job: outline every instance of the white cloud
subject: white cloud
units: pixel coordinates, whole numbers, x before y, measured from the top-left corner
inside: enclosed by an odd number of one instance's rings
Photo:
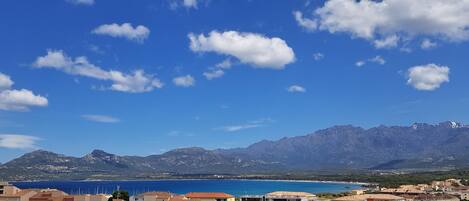
[[[326,30],[332,33],[342,32],[349,33],[354,37],[366,39],[374,42],[377,48],[392,47],[397,46],[400,38],[407,38],[411,39],[417,36],[425,36],[438,38],[443,40],[456,41],[469,40],[469,1],[465,0],[447,0],[443,1],[439,0],[384,0],[380,1],[364,0],[359,1],[349,0],[329,0],[324,3],[324,6],[315,10],[313,20],[317,20],[319,25],[319,30]]]
[[[207,72],[204,72],[203,74],[206,78],[207,80],[211,80],[216,78],[220,78],[221,77],[225,74],[223,70],[218,69],[214,69]]]
[[[424,39],[421,44],[420,47],[423,49],[431,49],[436,47],[437,45],[437,43],[433,42],[429,39]]]
[[[294,51],[287,44],[284,40],[276,37],[271,38],[255,33],[244,33],[233,31],[220,32],[216,31],[211,31],[207,37],[203,34],[197,35],[189,33],[190,45],[191,50],[195,52],[215,52],[219,54],[227,55],[235,57],[243,63],[251,64],[255,67],[260,68],[283,69],[286,65],[295,61]]]
[[[270,118],[263,118],[252,121],[251,121],[245,124],[235,125],[227,126],[216,128],[214,129],[217,130],[221,130],[225,132],[235,132],[248,129],[262,127],[274,122],[275,121]]]
[[[33,66],[37,68],[51,68],[62,71],[69,74],[83,76],[106,81],[112,81],[112,85],[106,88],[111,90],[134,93],[149,92],[156,88],[162,88],[163,84],[159,79],[155,78],[151,75],[145,74],[143,70],[137,70],[130,74],[126,74],[119,71],[113,70],[106,71],[88,61],[86,57],[82,56],[74,59],[68,56],[61,50],[49,50],[45,56],[38,57],[34,63]]]
[[[317,52],[319,53],[314,53],[313,55],[313,59],[317,61],[322,60],[324,58],[324,54]]]
[[[0,148],[21,149],[33,149],[37,147],[36,142],[41,139],[33,136],[24,135],[10,134],[0,134]]]
[[[378,55],[374,57],[369,59],[368,61],[371,62],[376,63],[382,65],[383,65],[387,62],[379,55]]]
[[[96,2],[93,0],[66,0],[67,2],[78,5],[92,5]]]
[[[31,91],[26,89],[15,90],[17,89],[10,89],[14,83],[9,76],[2,73],[0,73],[0,110],[17,111],[29,111],[29,107],[37,106],[42,107],[48,105],[48,99],[42,96],[36,95]]]
[[[107,24],[101,25],[93,30],[92,33],[100,35],[107,35],[113,37],[124,38],[128,38],[126,39],[138,42],[143,43],[144,40],[147,39],[150,33],[150,30],[146,27],[142,25],[139,25],[134,28],[130,23],[124,23],[121,25],[114,23],[112,24]]]
[[[449,75],[450,69],[446,66],[441,66],[434,64],[428,64],[426,65],[415,66],[410,68],[409,67],[407,75],[408,77],[407,84],[413,86],[416,90],[423,90],[430,91],[439,88],[441,84],[445,82],[449,82]]]
[[[198,1],[196,0],[183,0],[183,6],[187,8],[193,8],[197,9],[197,7]]]
[[[234,132],[248,129],[253,128],[261,127],[263,125],[255,124],[246,124],[244,125],[240,125],[226,126],[221,128],[221,130],[225,131],[226,132]]]
[[[230,69],[232,65],[232,63],[230,59],[228,58],[217,64],[216,63],[216,67],[223,69]]]
[[[2,73],[0,73],[0,91],[5,89],[9,89],[14,83],[10,78],[9,76]]]
[[[32,91],[26,89],[23,89],[19,90],[5,90],[0,92],[0,109],[2,110],[19,111],[29,111],[29,107],[37,106],[39,107],[43,107],[48,105],[48,100],[44,97],[39,95],[35,95]]]
[[[87,114],[83,115],[81,117],[87,120],[96,122],[105,123],[116,123],[120,122],[120,119],[111,116],[105,115]]]
[[[295,18],[296,22],[297,20],[298,25],[304,28],[309,31],[313,31],[317,30],[317,21],[315,20],[310,19],[306,18],[303,17],[303,13],[299,11],[294,11],[293,14]]]
[[[370,58],[366,60],[361,60],[356,62],[355,65],[359,67],[363,66],[370,62],[373,63],[379,64],[380,65],[384,65],[386,62],[386,60],[379,55],[378,54],[377,56]]]
[[[173,78],[173,82],[176,86],[187,87],[194,86],[195,84],[195,79],[190,75],[184,75],[186,76],[181,76]]]
[[[288,87],[287,90],[288,92],[297,93],[302,93],[306,92],[306,89],[304,87],[297,85],[292,85]]]
[[[376,48],[380,49],[387,48],[393,48],[398,46],[399,38],[397,35],[390,35],[392,36],[388,36],[382,39],[374,40],[374,44]]]
[[[366,62],[364,61],[358,61],[354,64],[359,67],[360,67],[366,64]]]
[[[208,0],[170,0],[169,3],[170,8],[173,10],[174,10],[180,7],[183,7],[187,9],[198,9],[200,4],[202,4],[204,1],[206,4],[210,1]]]

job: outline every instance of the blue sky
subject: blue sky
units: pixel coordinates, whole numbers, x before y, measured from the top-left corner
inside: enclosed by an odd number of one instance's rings
[[[210,149],[240,147],[265,139],[277,139],[287,136],[303,135],[332,125],[349,124],[365,127],[381,125],[408,125],[414,122],[434,123],[447,120],[466,122],[469,118],[468,72],[469,4],[465,1],[384,0],[380,2],[339,0],[323,1],[291,0],[139,0],[45,0],[41,1],[5,0],[0,7],[1,32],[0,87],[0,163],[35,149],[43,149],[74,156],[81,156],[95,149],[126,155],[150,155],[181,147],[198,146]]]

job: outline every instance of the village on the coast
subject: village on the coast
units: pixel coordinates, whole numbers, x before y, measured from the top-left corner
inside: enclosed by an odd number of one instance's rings
[[[116,191],[112,194],[68,194],[58,189],[21,189],[7,182],[0,182],[0,201],[469,201],[469,187],[462,184],[460,180],[456,179],[448,179],[443,181],[434,181],[428,184],[406,185],[402,185],[397,188],[381,188],[377,185],[371,188],[356,189],[346,192],[338,194],[320,194],[316,195],[312,193],[304,192],[277,191],[268,193],[264,195],[248,195],[236,196],[221,192],[191,192],[184,194],[177,194],[169,192],[161,192],[157,191],[151,192],[145,192],[140,194],[129,196],[121,196],[120,191]]]

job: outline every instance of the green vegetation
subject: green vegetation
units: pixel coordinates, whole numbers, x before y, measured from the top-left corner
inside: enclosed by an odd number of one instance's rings
[[[332,199],[340,197],[352,195],[351,194],[350,192],[343,192],[341,193],[318,193],[315,195],[319,198],[324,199]]]
[[[112,193],[112,197],[109,198],[108,201],[112,201],[112,199],[121,199],[127,201],[129,201],[129,193],[127,191],[119,190],[117,191],[115,191]]]
[[[366,183],[377,184],[381,187],[393,188],[408,184],[427,184],[437,180],[444,180],[452,178],[463,180],[463,185],[469,185],[469,169],[459,169],[461,170],[441,171],[413,172],[372,172],[362,171],[342,173],[335,173],[331,172],[325,173],[319,173],[315,172],[284,175],[277,175],[273,174],[268,176],[267,175],[263,176],[259,175],[253,176],[244,176],[241,178],[250,179],[275,179],[298,180],[307,180],[330,181],[360,182]]]

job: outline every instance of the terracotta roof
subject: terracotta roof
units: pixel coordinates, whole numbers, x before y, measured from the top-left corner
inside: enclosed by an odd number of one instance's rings
[[[361,195],[354,195],[336,198],[332,200],[337,201],[362,201],[370,199],[389,200],[404,200],[405,198],[393,195],[387,194],[365,194]]]
[[[274,191],[276,192],[272,192],[265,195],[268,197],[315,197],[315,195],[310,193],[304,192],[299,192],[281,191]]]
[[[414,200],[442,200],[459,199],[455,197],[450,195],[444,194],[423,194],[414,196],[410,195],[401,195],[406,198],[410,198]]]
[[[167,192],[146,192],[140,195],[143,196],[141,195],[146,196],[155,196],[159,198],[165,198],[167,199],[171,197],[172,196],[171,193]]]
[[[36,189],[25,189],[21,190],[14,194],[8,195],[0,195],[0,197],[9,198],[13,198],[20,197],[28,193],[33,191],[38,192],[38,190]]]
[[[177,195],[172,197],[171,196],[170,201],[187,201],[188,199],[183,195]]]
[[[232,195],[220,192],[191,192],[185,195],[188,198],[202,199],[207,198],[207,199],[214,198],[219,198],[224,199],[231,198],[235,197]]]

